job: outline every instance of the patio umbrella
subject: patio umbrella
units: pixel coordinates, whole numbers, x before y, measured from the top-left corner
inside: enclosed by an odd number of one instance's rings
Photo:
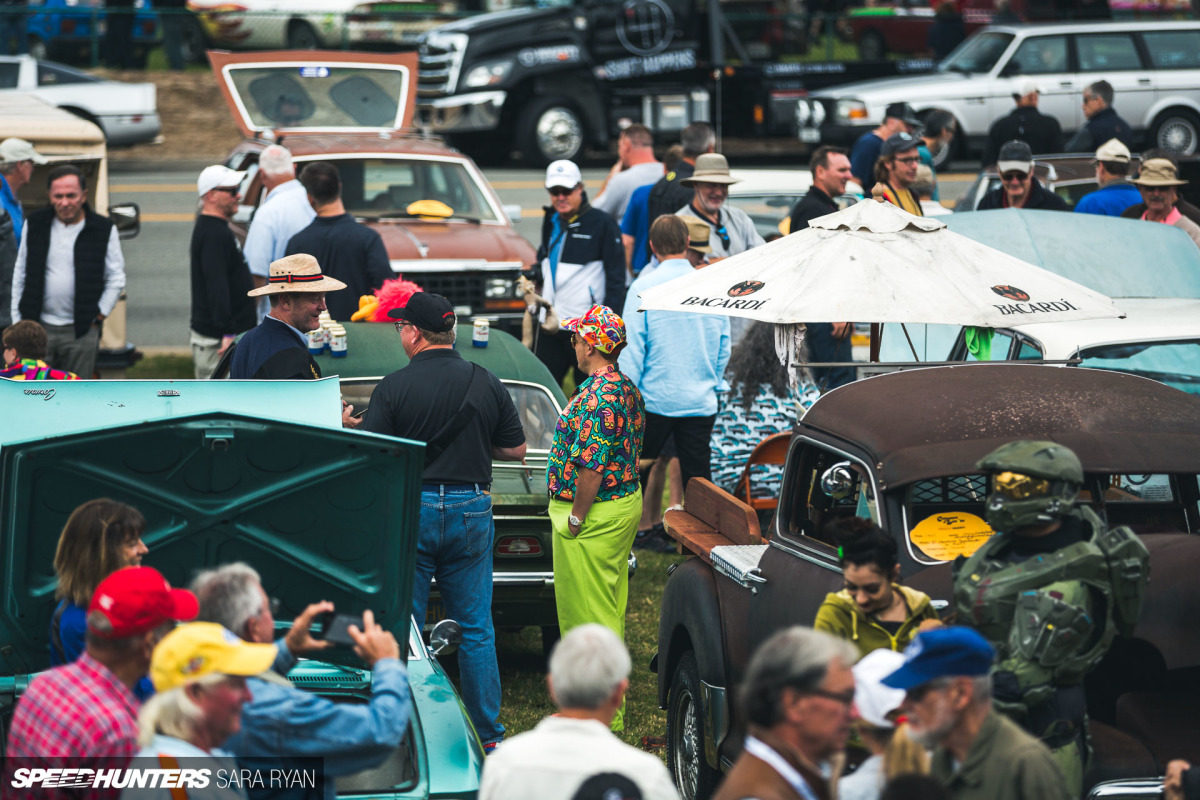
[[[844,210],[812,220],[810,228],[728,258],[716,264],[640,293],[641,309],[683,311],[738,316],[778,324],[839,321],[948,323],[993,328],[1024,322],[1123,317],[1110,298],[1074,282],[951,231],[940,220],[915,216],[889,204],[866,200]]]

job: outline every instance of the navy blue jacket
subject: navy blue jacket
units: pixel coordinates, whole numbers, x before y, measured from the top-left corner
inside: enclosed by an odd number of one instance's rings
[[[1120,117],[1114,109],[1110,107],[1098,112],[1088,120],[1084,127],[1079,130],[1067,144],[1067,151],[1092,153],[1110,139],[1116,138],[1132,150],[1136,149],[1132,130],[1128,123]]]
[[[288,325],[267,315],[259,325],[248,332],[237,344],[231,361],[229,377],[233,379],[317,379],[322,377],[320,369],[308,352],[307,345]]]

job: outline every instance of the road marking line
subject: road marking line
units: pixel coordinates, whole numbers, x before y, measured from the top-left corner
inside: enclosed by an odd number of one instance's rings
[[[195,184],[110,184],[110,192],[147,193],[171,193],[196,192],[197,188]]]
[[[196,217],[195,213],[144,213],[140,215],[141,222],[193,222]]]
[[[497,190],[504,189],[544,189],[545,185],[543,181],[490,181],[492,187]]]

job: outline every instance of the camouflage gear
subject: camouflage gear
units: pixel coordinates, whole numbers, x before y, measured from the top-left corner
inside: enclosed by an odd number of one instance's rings
[[[1051,523],[1072,508],[1083,480],[1082,466],[1075,454],[1067,448],[1052,442],[1020,440],[1001,446],[978,462],[976,468],[993,475],[991,490],[985,510],[985,518],[994,531],[1013,531],[1021,528]],[[1017,479],[1028,477],[1023,483],[1023,491],[1005,492],[999,484],[1000,478]]]
[[[1082,680],[1106,653],[1116,633],[1129,634],[1137,618],[1149,570],[1148,550],[1126,526],[1107,530],[1098,516],[1086,506],[1062,516],[1064,525],[1083,525],[1084,539],[1054,551],[1022,559],[1010,552],[1015,536],[1007,532],[995,534],[967,560],[955,563],[954,591],[958,619],[976,628],[997,648],[995,676],[995,706],[1045,742],[1054,752],[1074,792],[1079,793],[1088,746]]]

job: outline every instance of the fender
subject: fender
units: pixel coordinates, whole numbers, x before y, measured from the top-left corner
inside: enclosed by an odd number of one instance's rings
[[[1148,109],[1143,118],[1130,124],[1135,131],[1147,131],[1161,113],[1172,108],[1185,108],[1200,116],[1200,104],[1192,97],[1181,91],[1174,91],[1155,101]]]

